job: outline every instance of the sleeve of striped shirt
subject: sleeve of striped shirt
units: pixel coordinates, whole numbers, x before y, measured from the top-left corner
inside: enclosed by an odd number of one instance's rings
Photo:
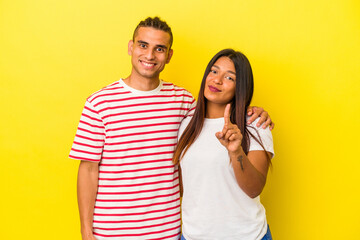
[[[84,160],[88,161],[99,162],[101,159],[104,144],[105,134],[105,130],[103,122],[99,114],[90,102],[86,101],[80,120],[78,127],[69,157],[73,159],[80,160]]]
[[[193,97],[192,99],[192,102],[188,112],[187,111],[186,117],[190,117],[193,116],[195,111],[197,101],[196,103],[196,101]]]

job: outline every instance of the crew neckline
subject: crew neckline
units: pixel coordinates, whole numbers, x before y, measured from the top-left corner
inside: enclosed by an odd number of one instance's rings
[[[124,82],[122,78],[120,78],[119,83],[122,86],[127,90],[135,94],[141,95],[145,95],[152,94],[160,92],[161,89],[163,85],[163,82],[160,78],[159,84],[155,89],[147,91],[138,90],[131,87]]]
[[[215,123],[213,124],[220,123],[224,123],[224,117],[219,117],[221,118],[205,118],[204,121],[206,123],[211,123],[209,124]]]

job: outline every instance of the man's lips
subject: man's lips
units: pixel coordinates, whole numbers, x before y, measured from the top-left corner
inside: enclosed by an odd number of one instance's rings
[[[157,63],[148,62],[140,60],[139,60],[141,64],[147,68],[151,68],[155,66],[156,64]]]
[[[221,92],[221,90],[213,86],[210,85],[208,86],[210,91],[213,92]]]

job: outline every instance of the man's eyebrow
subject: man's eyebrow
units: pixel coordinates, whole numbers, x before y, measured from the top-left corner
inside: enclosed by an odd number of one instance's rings
[[[155,46],[160,47],[166,49],[168,48],[166,47],[168,46],[159,44]]]
[[[144,41],[140,40],[136,41],[139,43],[148,45],[148,43]]]

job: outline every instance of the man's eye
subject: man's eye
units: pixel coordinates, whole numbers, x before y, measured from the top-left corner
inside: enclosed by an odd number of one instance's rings
[[[144,44],[140,44],[141,49],[142,48],[146,48],[146,45]]]
[[[157,51],[160,52],[164,52],[164,49],[162,48],[157,48]]]

